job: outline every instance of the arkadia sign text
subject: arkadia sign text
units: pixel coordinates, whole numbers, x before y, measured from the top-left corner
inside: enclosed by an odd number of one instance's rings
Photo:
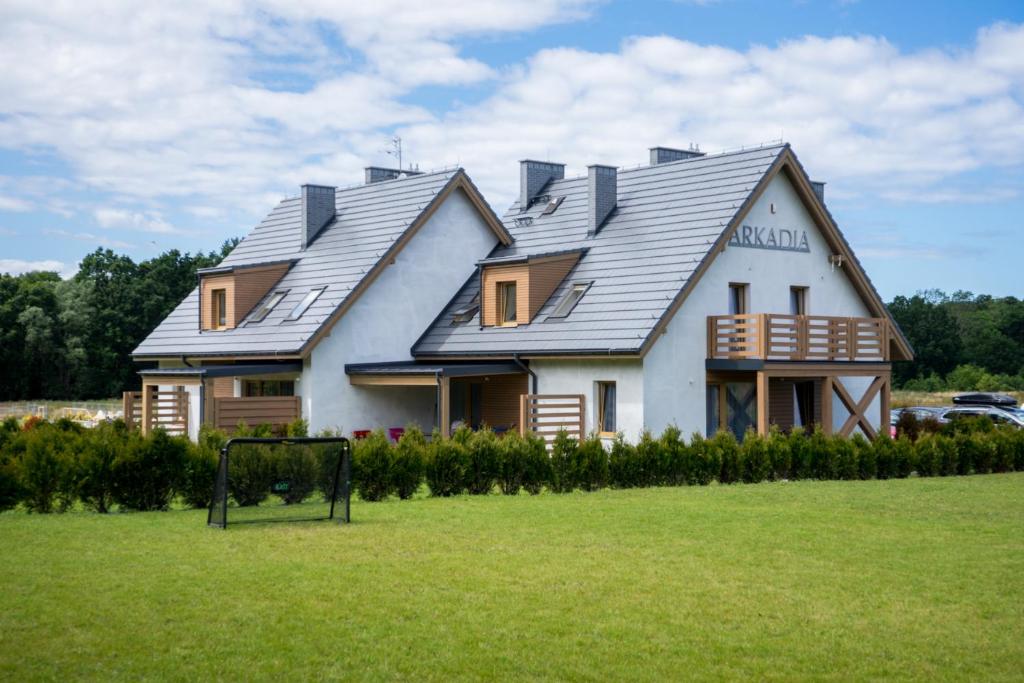
[[[728,246],[803,252],[810,252],[806,231],[792,229],[758,227],[744,224],[739,227],[729,240]]]

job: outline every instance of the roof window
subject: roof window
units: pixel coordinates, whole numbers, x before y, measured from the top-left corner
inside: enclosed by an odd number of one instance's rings
[[[565,198],[563,195],[559,197],[551,198],[548,202],[546,206],[541,213],[542,216],[550,215],[556,211]]]
[[[250,322],[258,323],[265,319],[269,314],[280,302],[286,295],[288,290],[280,290],[273,293],[255,312],[250,318]]]
[[[316,300],[327,287],[320,287],[310,290],[296,306],[295,306],[286,319],[288,321],[293,321],[299,319]]]
[[[480,297],[479,292],[474,297],[471,302],[461,307],[453,312],[452,324],[469,322],[476,314],[480,307],[479,301]]]
[[[574,283],[567,293],[563,297],[556,306],[554,310],[548,317],[551,318],[564,318],[571,312],[592,284],[590,281],[583,283]]]

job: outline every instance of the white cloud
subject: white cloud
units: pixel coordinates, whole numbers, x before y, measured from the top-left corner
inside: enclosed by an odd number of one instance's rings
[[[41,232],[46,235],[90,243],[97,246],[124,249],[133,249],[137,247],[135,244],[111,238],[107,236],[84,232],[75,232],[59,229],[45,229]]]
[[[158,214],[150,212],[141,212],[122,209],[101,208],[94,211],[95,220],[101,227],[109,229],[117,228],[145,232],[166,234],[180,232]]]
[[[0,211],[19,212],[29,211],[33,208],[31,203],[19,198],[0,195]]]
[[[17,275],[30,272],[42,271],[49,272],[58,272],[62,277],[66,279],[72,276],[77,269],[73,267],[69,268],[65,263],[55,260],[39,260],[33,261],[14,259],[0,259],[0,273],[7,273],[11,275]]]

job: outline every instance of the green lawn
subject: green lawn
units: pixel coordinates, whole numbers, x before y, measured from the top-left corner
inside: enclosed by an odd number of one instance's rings
[[[354,523],[346,528],[325,522],[237,526],[226,531],[207,529],[203,511],[138,514],[0,515],[0,679],[234,679],[545,678],[550,679],[811,678],[1019,679],[1024,669],[1024,474],[877,482],[811,482],[616,491],[561,496],[469,497],[353,505]]]

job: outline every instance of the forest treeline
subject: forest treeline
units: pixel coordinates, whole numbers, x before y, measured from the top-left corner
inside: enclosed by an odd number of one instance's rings
[[[0,400],[109,398],[139,387],[138,367],[129,354],[196,285],[196,269],[217,265],[239,240],[230,240],[217,252],[190,254],[172,250],[140,263],[106,249],[98,249],[84,258],[75,276],[63,281],[57,273],[34,272],[16,276],[0,274]],[[1024,302],[1014,297],[999,298],[967,292],[946,293],[932,289],[909,297],[899,296],[887,305],[917,354],[913,362],[894,363],[894,386],[921,390],[1024,390]]]

